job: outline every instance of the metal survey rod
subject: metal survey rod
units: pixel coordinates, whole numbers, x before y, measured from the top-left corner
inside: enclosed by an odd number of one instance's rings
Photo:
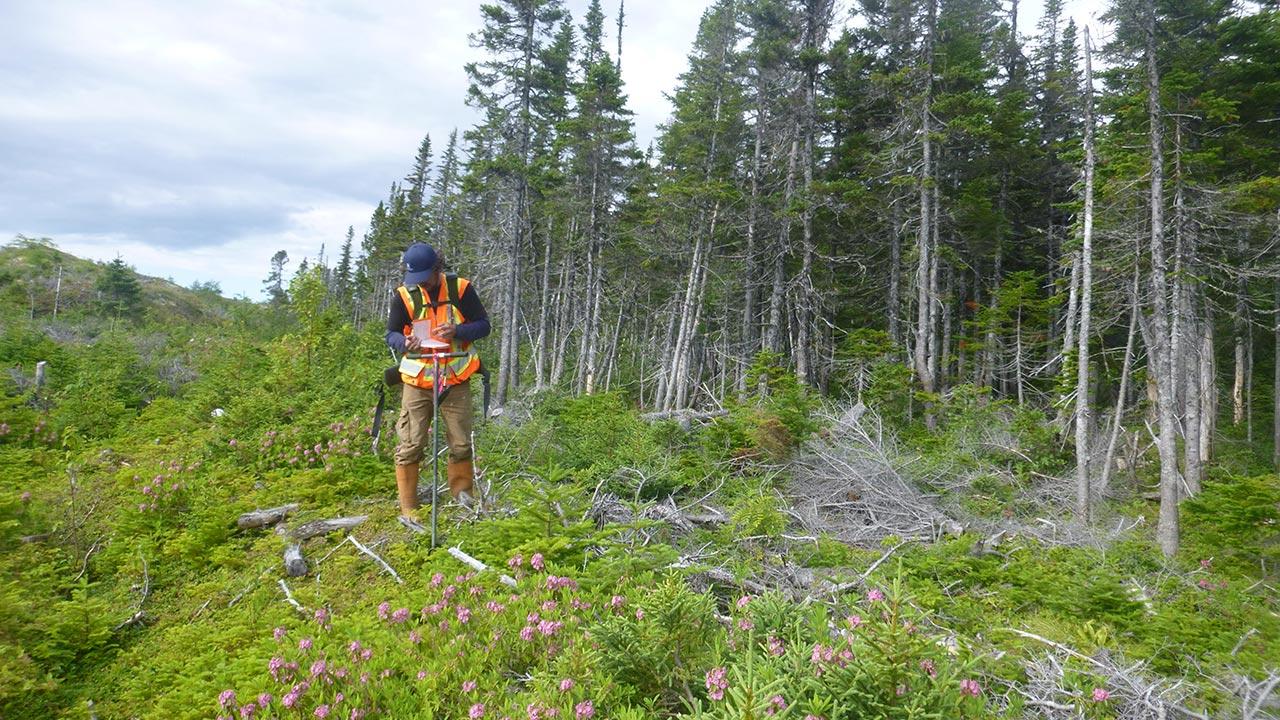
[[[431,547],[433,551],[437,546],[438,524],[438,498],[439,472],[438,457],[440,452],[439,443],[439,405],[441,360],[468,356],[467,352],[451,352],[449,353],[429,353],[432,359],[433,367],[432,412],[432,462],[433,478],[431,488]]]

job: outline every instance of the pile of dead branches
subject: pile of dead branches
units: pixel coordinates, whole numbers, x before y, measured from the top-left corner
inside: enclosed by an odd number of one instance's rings
[[[945,533],[959,533],[963,526],[939,507],[936,497],[922,492],[917,484],[900,471],[901,456],[891,435],[885,430],[877,417],[860,404],[840,413],[821,418],[825,429],[799,451],[791,466],[793,479],[789,492],[795,503],[795,513],[810,531],[826,533],[850,543],[865,546],[877,546],[886,537],[933,539]]]
[[[1110,715],[1120,720],[1183,719],[1193,718],[1207,720],[1211,715],[1188,707],[1199,688],[1184,679],[1157,679],[1148,673],[1146,663],[1123,664],[1104,650],[1087,655],[1042,637],[1021,630],[1011,630],[1016,634],[1046,645],[1045,652],[1032,655],[1024,664],[1026,680],[1011,685],[992,678],[994,682],[1005,686],[1004,701],[1019,697],[1025,709],[1022,717],[1055,720],[1073,720],[1084,716],[1080,709],[1098,703],[1105,703]],[[1259,720],[1275,717],[1264,710],[1267,697],[1276,687],[1274,682],[1249,685],[1248,692],[1235,693],[1242,702],[1241,711],[1228,716]],[[1075,671],[1079,670],[1078,662],[1083,662],[1099,680],[1098,688],[1084,691],[1069,686],[1067,665],[1072,662]]]

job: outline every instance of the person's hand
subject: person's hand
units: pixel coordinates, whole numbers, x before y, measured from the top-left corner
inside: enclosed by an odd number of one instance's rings
[[[422,344],[420,339],[413,335],[411,334],[406,336],[405,341],[406,352],[412,352],[420,349]]]
[[[456,326],[452,324],[444,324],[435,328],[434,333],[435,337],[443,341],[450,341],[454,338],[456,331]]]

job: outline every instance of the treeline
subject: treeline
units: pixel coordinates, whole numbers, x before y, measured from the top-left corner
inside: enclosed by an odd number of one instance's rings
[[[1280,460],[1280,404],[1280,254],[1276,250],[1280,196],[1280,13],[1275,2],[1118,0],[1105,14],[1098,45],[1051,0],[1030,38],[1017,33],[1018,0],[859,0],[851,10],[828,0],[717,0],[705,12],[655,147],[637,148],[622,81],[624,6],[611,24],[596,0],[577,24],[557,0],[501,0],[483,7],[484,27],[472,40],[485,59],[465,67],[473,83],[466,101],[484,113],[483,123],[451,137],[438,161],[426,137],[405,180],[394,183],[359,246],[350,232],[334,269],[326,268],[330,298],[358,323],[381,322],[400,272],[397,256],[412,239],[431,242],[480,286],[498,330],[485,349],[496,370],[498,403],[519,387],[564,387],[580,393],[625,386],[646,406],[661,410],[716,403],[751,390],[753,360],[767,352],[821,392],[855,392],[868,365],[891,361],[911,369],[920,420],[931,425],[936,400],[959,383],[988,388],[996,396],[1042,407],[1077,441],[1079,514],[1107,482],[1121,422],[1136,409],[1147,412],[1161,464],[1161,542],[1167,553],[1177,547],[1177,499],[1198,489],[1220,416],[1254,440],[1254,418],[1274,417],[1276,461]]]

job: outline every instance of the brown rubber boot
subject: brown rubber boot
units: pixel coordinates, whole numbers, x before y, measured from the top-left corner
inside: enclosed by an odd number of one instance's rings
[[[417,511],[419,507],[417,492],[419,473],[419,463],[403,465],[396,465],[396,474],[399,504],[401,515],[417,522],[418,518]]]
[[[471,459],[449,462],[447,470],[447,477],[451,495],[458,503],[470,509],[474,503],[473,492],[473,463]]]

